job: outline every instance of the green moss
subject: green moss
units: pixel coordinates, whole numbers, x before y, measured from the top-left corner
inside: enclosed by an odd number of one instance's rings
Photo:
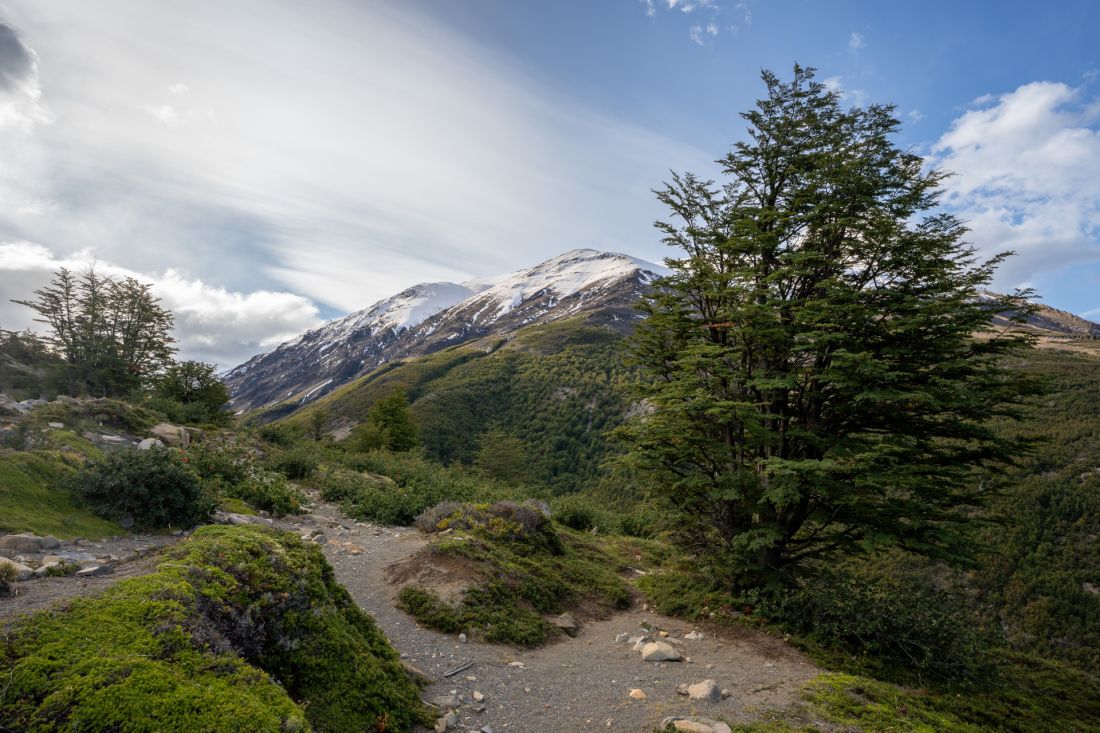
[[[231,497],[223,497],[219,498],[218,503],[219,509],[226,512],[247,515],[256,515],[256,510],[243,500]]]
[[[96,539],[124,533],[118,525],[95,516],[90,510],[81,506],[71,491],[63,485],[74,470],[60,453],[51,451],[0,451],[0,532],[34,532],[38,534],[51,534],[61,538],[83,537]]]
[[[395,653],[371,619],[355,606],[316,547],[301,542],[292,535],[254,527],[206,527],[166,553],[153,574],[117,583],[99,598],[74,600],[65,611],[32,616],[8,631],[0,648],[0,666],[11,670],[11,685],[0,703],[0,728],[34,731],[77,730],[155,731],[168,730],[225,731],[320,731],[407,730],[425,718],[421,704]]]

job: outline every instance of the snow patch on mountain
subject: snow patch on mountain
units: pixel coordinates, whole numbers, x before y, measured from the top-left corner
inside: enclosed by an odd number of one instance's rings
[[[641,272],[645,281],[666,272],[665,268],[624,254],[604,252],[588,249],[578,249],[567,252],[528,269],[499,278],[482,292],[468,299],[461,307],[474,303],[482,304],[478,316],[488,308],[495,307],[491,321],[509,312],[534,296],[545,291],[551,292],[558,301],[605,281],[617,281],[637,271]],[[488,284],[490,280],[482,279],[466,283]]]

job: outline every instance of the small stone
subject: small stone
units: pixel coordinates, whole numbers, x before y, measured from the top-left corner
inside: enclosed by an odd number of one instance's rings
[[[446,717],[442,717],[437,719],[435,723],[434,728],[435,733],[445,733],[448,729],[448,723]]]
[[[658,632],[658,636],[662,638],[668,638],[669,636],[669,632],[664,630],[662,630]]]
[[[704,637],[704,633],[694,630],[684,635],[685,640],[702,640]]]
[[[317,534],[312,538],[312,542],[316,544],[322,545],[328,543],[328,538],[323,534]]]
[[[113,568],[109,565],[94,565],[92,566],[86,567],[76,572],[76,576],[82,578],[93,577],[97,577],[110,574],[113,572]]]
[[[633,651],[637,651],[641,652],[644,648],[644,647],[652,642],[652,639],[646,636],[636,638],[633,647]]]
[[[64,423],[60,422],[48,422],[47,424],[49,428],[54,429],[64,429]]]
[[[563,613],[551,621],[552,624],[558,628],[561,629],[571,636],[575,634],[578,627],[578,624],[575,618],[569,613]]]
[[[615,640],[616,643],[624,642],[629,640],[629,635],[625,631],[616,635]]]
[[[677,688],[677,694],[684,695],[689,695],[688,687],[690,686],[686,683],[681,683]]]
[[[458,637],[460,643],[465,644],[468,642],[467,635],[464,633],[460,633]]]
[[[701,682],[688,686],[688,695],[690,699],[708,702],[717,702],[722,699],[721,690],[717,683],[711,679],[706,679]]]
[[[642,690],[637,688],[632,688],[628,694],[631,699],[638,700],[643,700],[648,699],[646,695]]]
[[[721,691],[721,697],[724,699],[730,697],[732,693],[731,692],[728,688],[723,688]]]
[[[489,725],[487,724],[480,729],[480,733],[494,733],[494,732],[493,728]]]
[[[436,696],[430,700],[430,703],[441,710],[449,710],[458,707],[461,702],[457,695],[453,693],[452,694]]]
[[[643,661],[659,662],[670,661],[679,661],[681,657],[680,653],[671,645],[665,642],[652,642],[644,645],[641,651]]]
[[[481,702],[485,700],[485,695],[479,691],[475,690],[472,694],[472,697],[475,702]]]
[[[519,661],[513,661],[508,664],[509,667],[520,668],[524,668],[524,663]]]

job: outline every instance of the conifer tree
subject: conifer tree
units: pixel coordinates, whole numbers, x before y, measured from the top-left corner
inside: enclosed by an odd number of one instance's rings
[[[1026,338],[990,327],[994,313],[1025,313],[1027,292],[998,297],[984,292],[1002,255],[983,262],[965,241],[961,222],[936,208],[944,172],[923,170],[921,157],[898,148],[891,139],[899,125],[891,106],[844,109],[838,94],[814,79],[814,70],[796,66],[791,82],[763,72],[767,95],[745,114],[749,136],[720,161],[726,180],[721,186],[690,174],[677,175],[657,194],[675,218],[657,225],[677,254],[666,261],[672,273],[658,282],[632,345],[645,375],[638,392],[654,410],[625,428],[636,466],[647,471],[682,519],[680,539],[725,579],[743,585],[775,581],[817,559],[885,546],[897,546],[935,557],[959,557],[959,527],[982,498],[976,467],[1006,462],[1018,447],[998,438],[987,425],[998,416],[1009,414],[1026,385],[1002,368],[1002,356],[1026,345]]]
[[[416,447],[419,443],[417,426],[411,413],[405,391],[398,388],[374,404],[368,416],[368,421],[372,428],[372,433],[379,434],[384,447],[394,451],[406,451]]]

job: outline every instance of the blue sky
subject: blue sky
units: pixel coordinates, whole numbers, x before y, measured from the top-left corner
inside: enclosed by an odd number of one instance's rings
[[[230,365],[322,320],[362,307],[419,281],[452,280],[518,269],[577,246],[612,249],[657,261],[664,254],[650,223],[662,214],[651,193],[671,169],[707,172],[744,130],[739,116],[761,93],[760,68],[786,73],[795,62],[813,66],[853,104],[893,102],[905,124],[899,142],[958,174],[948,184],[946,204],[972,225],[971,241],[985,253],[1012,247],[1021,254],[1000,271],[997,287],[1035,286],[1051,305],[1100,319],[1100,50],[1100,2],[833,2],[742,0],[604,0],[537,2],[509,0],[411,0],[388,2],[253,0],[148,3],[141,0],[0,0],[0,288],[6,298],[22,296],[57,266],[87,262],[149,280],[176,314],[184,354]],[[28,314],[0,304],[0,328],[23,327]]]

